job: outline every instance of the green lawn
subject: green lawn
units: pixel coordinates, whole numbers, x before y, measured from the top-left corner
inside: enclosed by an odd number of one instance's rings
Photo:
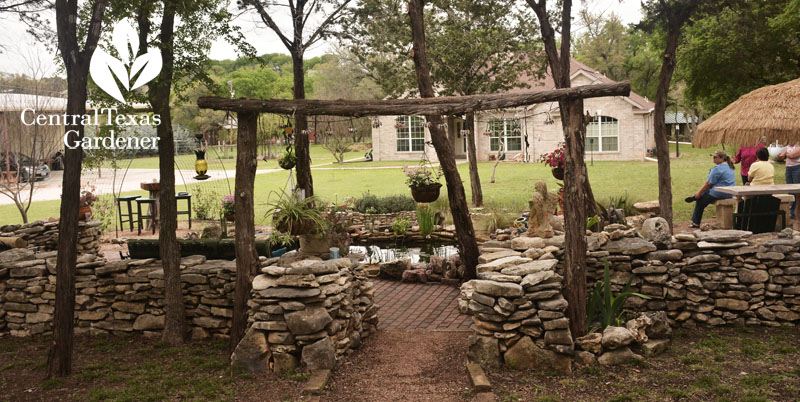
[[[485,201],[513,212],[518,212],[526,209],[536,181],[545,180],[548,184],[548,188],[554,190],[558,187],[548,168],[539,163],[502,163],[497,167],[495,183],[489,183],[494,162],[479,163],[479,169]],[[617,162],[595,161],[593,166],[588,166],[589,177],[596,198],[605,204],[610,197],[627,196],[630,201],[656,200],[658,196],[657,163],[632,161]],[[340,202],[346,197],[357,197],[368,192],[376,195],[409,194],[402,169],[318,170],[313,172],[314,189],[316,194],[331,202]],[[685,221],[689,219],[693,205],[682,201],[686,196],[694,194],[702,185],[712,164],[709,155],[714,149],[694,149],[687,145],[681,147],[681,158],[671,160],[674,216],[677,221]],[[288,180],[288,171],[258,174],[255,183],[256,224],[266,224],[264,217],[269,196],[276,197],[274,192],[286,187]],[[58,215],[59,200],[33,203],[29,216],[33,220]],[[17,223],[21,221],[14,205],[2,205],[0,209],[0,224]],[[207,193],[216,193],[219,197],[230,192],[222,181],[209,181],[200,185],[200,190]],[[359,162],[329,165],[324,167],[378,166],[416,164],[408,161],[364,163]],[[312,156],[315,165],[333,160],[329,153],[318,146],[312,146]],[[458,165],[469,201],[471,195],[467,163]],[[784,183],[784,165],[776,164],[776,183]],[[178,191],[198,192],[196,186],[179,186]],[[713,208],[707,208],[706,217],[713,217]],[[350,158],[355,158],[364,153],[351,153]],[[445,187],[441,197],[446,197]],[[198,201],[193,198],[193,206]],[[737,184],[739,170],[737,166]]]

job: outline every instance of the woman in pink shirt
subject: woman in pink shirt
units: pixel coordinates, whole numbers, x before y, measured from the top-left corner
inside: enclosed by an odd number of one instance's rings
[[[749,168],[753,163],[758,161],[756,154],[757,150],[766,146],[760,141],[757,146],[751,147],[740,147],[737,152],[734,159],[734,163],[737,164],[741,162],[740,174],[744,186],[748,182]]]
[[[800,143],[796,143],[789,146],[782,152],[778,156],[779,159],[785,159],[786,161],[785,179],[787,184],[800,184]],[[791,218],[795,219],[795,206],[799,196],[795,195],[795,201],[791,203],[790,212]]]

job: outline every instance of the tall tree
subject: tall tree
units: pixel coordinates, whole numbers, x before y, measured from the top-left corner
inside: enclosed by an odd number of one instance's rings
[[[711,113],[718,111],[748,92],[767,85],[773,85],[800,77],[800,0],[758,0],[737,2],[717,10],[699,12],[693,19],[693,24],[684,28],[684,38],[679,47],[681,61],[675,74],[677,78],[686,82],[686,96],[689,101],[699,103]]]
[[[48,377],[67,376],[71,373],[74,329],[75,279],[77,251],[78,214],[82,151],[79,146],[74,149],[66,148],[65,153],[65,168],[62,181],[62,193],[60,211],[58,250],[56,265],[56,301],[53,324],[54,328],[54,339],[48,354]],[[107,4],[107,0],[93,0],[90,4],[89,20],[84,22],[86,26],[78,27],[79,16],[78,0],[56,0],[56,18],[58,46],[66,70],[68,87],[66,116],[83,116],[86,112],[87,90],[87,79],[91,59],[101,34],[103,17]],[[83,139],[84,129],[79,118],[72,117],[65,125],[65,135],[72,132],[72,137],[78,140]],[[79,29],[86,33],[83,47],[78,43]]]
[[[447,184],[449,202],[456,228],[462,260],[467,268],[465,274],[465,280],[476,278],[475,268],[478,261],[478,249],[462,182],[456,166],[453,148],[448,139],[446,131],[442,127],[443,120],[440,115],[425,115],[428,123],[432,141],[440,162]],[[413,50],[413,57],[420,95],[424,98],[430,98],[435,96],[427,56],[424,19],[424,0],[412,0],[409,4],[408,11],[411,21],[411,26]]]
[[[558,101],[566,147],[566,170],[564,182],[565,196],[565,264],[566,298],[569,304],[567,314],[570,321],[570,329],[573,337],[582,336],[586,330],[586,242],[585,238],[586,214],[597,210],[588,180],[584,158],[585,136],[586,124],[583,113],[583,99]],[[556,88],[570,88],[571,0],[563,0],[560,27],[561,38],[560,51],[556,44],[555,31],[551,23],[546,0],[526,0],[537,15],[548,61]]]
[[[293,95],[295,99],[306,99],[305,88],[304,59],[305,51],[320,40],[331,34],[339,19],[343,10],[351,0],[314,0],[309,4],[308,0],[291,0],[285,1],[265,0],[241,0],[240,4],[244,7],[249,7],[254,9],[265,25],[274,31],[291,55],[294,81]],[[306,115],[294,115],[295,123],[294,127],[297,181],[297,187],[304,190],[306,196],[313,196],[313,183],[310,167],[309,140],[307,133],[308,126]],[[289,10],[291,23],[291,33],[285,33],[275,21],[274,10],[284,8]],[[322,21],[315,27],[309,27],[310,20],[315,21]],[[311,28],[309,33],[305,28]]]
[[[529,86],[524,79],[541,75],[544,65],[538,55],[540,48],[536,40],[537,25],[529,23],[532,17],[527,10],[516,8],[517,0],[436,0],[428,2],[429,10],[426,19],[426,45],[428,49],[432,82],[440,95],[463,95],[486,94]],[[346,36],[351,48],[361,63],[391,95],[405,95],[416,92],[416,83],[409,79],[412,68],[404,54],[390,53],[408,44],[408,28],[401,26],[406,17],[401,14],[393,0],[361,0],[348,24],[350,28]],[[469,130],[468,139],[468,154],[473,205],[482,205],[483,199],[477,166],[474,113],[466,114],[465,129]]]
[[[629,72],[625,70],[626,51],[629,35],[628,31],[615,13],[605,18],[602,14],[593,14],[586,9],[582,9],[579,14],[581,22],[585,28],[585,32],[574,39],[574,58],[601,72],[613,80],[619,81],[630,79]]]
[[[658,164],[659,188],[659,215],[669,223],[670,231],[673,231],[673,221],[671,179],[668,134],[665,122],[665,114],[667,106],[670,83],[677,63],[677,49],[682,27],[691,18],[702,2],[695,0],[652,0],[647,3],[642,3],[645,13],[645,19],[643,23],[648,26],[661,25],[666,31],[666,42],[658,84],[655,102],[654,119],[654,134]]]

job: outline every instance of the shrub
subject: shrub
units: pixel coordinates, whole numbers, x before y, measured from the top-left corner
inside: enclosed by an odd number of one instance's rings
[[[357,211],[363,213],[392,213],[404,211],[414,211],[416,208],[416,203],[410,196],[398,195],[394,195],[383,197],[378,197],[368,193],[355,201],[354,208]]]
[[[398,236],[402,235],[408,231],[411,227],[410,221],[408,219],[404,219],[400,218],[395,220],[392,224],[392,230],[394,234]]]
[[[221,205],[219,202],[219,197],[214,191],[204,191],[201,187],[196,185],[194,188],[194,198],[193,203],[194,213],[197,219],[201,220],[214,219],[218,219]]]

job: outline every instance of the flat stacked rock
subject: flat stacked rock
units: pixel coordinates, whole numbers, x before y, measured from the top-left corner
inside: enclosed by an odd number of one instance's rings
[[[246,338],[237,348],[232,364],[254,372],[264,371],[270,367],[277,372],[298,367],[302,365],[311,370],[333,368],[337,360],[350,351],[360,346],[361,340],[376,331],[378,306],[374,302],[374,284],[368,280],[366,271],[353,260],[346,258],[324,261],[315,258],[296,261],[291,258],[283,258],[274,264],[262,268],[262,274],[254,278],[250,301],[249,331]]]
[[[19,237],[26,241],[28,248],[33,248],[39,251],[52,251],[57,249],[58,233],[58,221],[47,222],[39,220],[25,224],[17,224],[0,226],[0,237]],[[101,222],[97,221],[84,222],[82,220],[79,224],[77,247],[79,254],[99,254],[100,240],[102,233],[100,229]]]

